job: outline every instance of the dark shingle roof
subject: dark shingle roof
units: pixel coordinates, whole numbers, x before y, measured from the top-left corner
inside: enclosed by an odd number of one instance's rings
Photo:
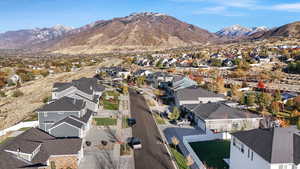
[[[76,87],[79,90],[83,92],[92,95],[94,90],[100,92],[104,90],[106,88],[103,85],[99,84],[97,79],[95,78],[86,78],[84,77],[77,80],[73,80],[72,82],[68,83],[54,83],[53,87],[54,89],[54,91],[62,91],[72,86]]]
[[[223,103],[221,103],[217,102],[217,103],[195,104],[191,105],[182,105],[186,108],[191,111],[196,115],[200,117],[200,118],[204,120],[209,119],[230,119],[249,118],[258,118],[259,116],[257,115],[244,110],[242,110],[235,108],[229,106]]]
[[[81,121],[81,119],[74,116],[69,116],[59,121],[52,125],[50,129],[51,129],[63,123],[67,123],[73,126],[78,128],[82,128],[84,124],[85,123]]]
[[[176,91],[175,92],[176,97],[180,100],[198,100],[198,98],[203,97],[224,97],[224,95],[215,93],[202,88],[201,87],[191,86],[191,87],[180,89]]]
[[[87,113],[86,111],[85,115],[84,115],[79,119],[82,121],[86,123],[88,122],[91,117],[95,112],[89,109],[87,109]]]
[[[70,155],[77,154],[81,148],[82,143],[82,139],[56,139],[48,134],[39,129],[33,128],[26,131],[20,135],[16,137],[1,145],[0,146],[0,169],[14,169],[19,168],[36,169],[41,166],[45,166],[48,160],[51,155]],[[33,157],[32,161],[21,160],[11,153],[5,152],[5,150],[17,150],[19,147],[22,152],[33,149],[30,145],[35,142],[41,145],[40,151]],[[28,143],[23,142],[29,142]]]
[[[299,149],[300,151],[300,145],[299,130],[293,127],[288,128],[282,128],[260,129],[255,129],[247,131],[241,131],[231,134],[236,138],[241,141],[264,159],[270,163],[292,163],[299,164],[300,160]]]
[[[85,102],[82,100],[80,100],[68,97],[63,97],[55,101],[48,104],[46,104],[42,107],[36,110],[39,111],[79,111],[83,109],[85,105]]]

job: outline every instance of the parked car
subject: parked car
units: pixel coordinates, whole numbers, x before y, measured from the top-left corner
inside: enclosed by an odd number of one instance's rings
[[[189,125],[190,123],[191,122],[186,119],[182,119],[177,121],[177,125],[181,126],[184,125]]]
[[[136,124],[136,119],[132,118],[128,118],[127,121],[128,126],[132,127],[133,126]]]
[[[140,139],[136,137],[132,137],[129,142],[129,144],[133,149],[138,150],[136,149],[141,149],[142,147],[141,140]]]

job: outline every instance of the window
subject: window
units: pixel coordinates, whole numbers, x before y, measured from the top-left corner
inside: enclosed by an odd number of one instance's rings
[[[248,153],[247,157],[250,158],[250,149],[248,147]]]
[[[251,161],[253,161],[253,150],[251,153]]]
[[[44,111],[44,117],[47,117],[48,116],[46,111],[45,113]]]
[[[241,144],[241,152],[244,153],[244,146],[245,145]]]

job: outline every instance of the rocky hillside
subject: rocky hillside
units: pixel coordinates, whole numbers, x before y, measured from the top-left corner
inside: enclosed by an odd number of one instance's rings
[[[37,47],[41,48],[42,47],[46,47],[60,39],[70,32],[73,28],[63,26],[61,25],[56,25],[56,26],[49,28],[42,28],[30,29],[14,31],[10,31],[3,33],[0,34],[0,49],[13,49],[30,48]]]
[[[137,13],[121,18],[115,18],[111,20],[98,21],[78,29],[72,30],[72,33],[56,43],[49,49],[57,52],[66,53],[89,53],[109,51],[120,50],[138,50],[153,49],[175,47],[199,44],[208,42],[217,38],[215,35],[194,25],[188,24],[168,15],[157,13]]]
[[[296,22],[295,22],[281,26],[277,28],[272,29],[260,35],[256,35],[255,39],[259,38],[261,39],[273,37],[289,37],[300,38],[300,21]]]

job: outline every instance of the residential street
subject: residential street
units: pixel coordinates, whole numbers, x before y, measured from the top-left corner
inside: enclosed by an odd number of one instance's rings
[[[156,126],[153,118],[143,96],[139,94],[136,94],[135,90],[129,89],[130,97],[130,104],[132,116],[134,118],[137,120],[137,124],[133,128],[133,136],[141,139],[142,143],[142,149],[134,152],[135,165],[135,169],[174,169],[171,160],[167,151],[165,147],[161,142],[162,139]]]

